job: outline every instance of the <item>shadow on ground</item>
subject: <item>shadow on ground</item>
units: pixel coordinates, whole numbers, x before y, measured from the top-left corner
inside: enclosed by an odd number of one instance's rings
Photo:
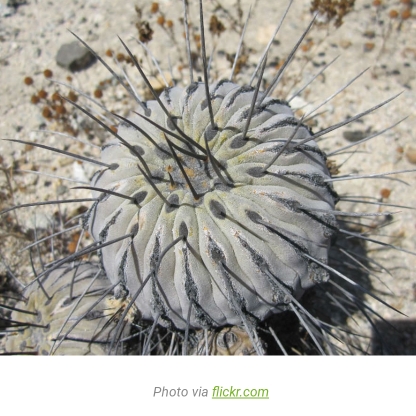
[[[403,318],[389,321],[383,321],[379,320],[374,322],[375,327],[372,332],[372,340],[371,355],[416,355],[416,319]]]

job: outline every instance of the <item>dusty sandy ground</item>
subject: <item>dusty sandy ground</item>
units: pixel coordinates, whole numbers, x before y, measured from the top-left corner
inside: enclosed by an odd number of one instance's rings
[[[333,99],[325,106],[326,112],[316,119],[315,131],[367,109],[400,92],[400,96],[385,107],[340,131],[332,132],[322,144],[325,150],[336,149],[349,143],[343,136],[342,131],[377,131],[385,129],[405,117],[405,121],[377,138],[360,146],[356,155],[343,154],[335,159],[341,166],[341,173],[377,173],[416,168],[412,149],[416,151],[414,133],[416,126],[416,49],[413,41],[416,37],[416,11],[412,9],[410,18],[403,20],[399,18],[405,7],[400,1],[383,1],[384,5],[376,9],[370,0],[357,0],[354,10],[345,16],[343,25],[336,31],[332,23],[312,30],[307,36],[303,49],[287,72],[287,76],[277,92],[286,97],[336,56],[341,56],[306,92],[295,104],[306,109],[325,99],[366,68],[371,68],[343,93]],[[94,156],[98,150],[64,138],[37,132],[41,128],[62,130],[62,121],[48,122],[42,115],[42,104],[35,105],[30,102],[31,96],[43,88],[51,95],[57,86],[43,76],[44,69],[53,70],[53,79],[68,82],[67,77],[72,76],[72,86],[91,94],[98,88],[103,88],[103,103],[125,116],[133,108],[125,92],[110,83],[103,86],[99,83],[111,78],[99,62],[84,71],[73,74],[57,66],[55,59],[59,46],[74,40],[71,30],[83,38],[103,57],[108,49],[123,52],[116,35],[126,40],[143,63],[154,83],[154,70],[140,47],[129,39],[137,34],[135,4],[142,9],[142,20],[149,20],[155,32],[149,47],[169,78],[169,64],[176,79],[187,82],[187,68],[177,69],[184,51],[180,29],[181,1],[159,0],[160,9],[174,24],[175,38],[156,24],[156,16],[150,13],[150,2],[138,1],[116,2],[112,0],[84,1],[46,2],[29,1],[10,15],[0,17],[0,130],[2,139],[16,139],[47,144]],[[369,256],[384,263],[392,274],[383,273],[382,279],[394,295],[375,279],[371,278],[372,290],[409,317],[403,317],[369,298],[370,305],[389,321],[395,322],[402,330],[401,334],[392,334],[392,351],[401,354],[416,354],[416,256],[391,249],[378,250],[379,246],[369,243]],[[43,150],[1,140],[0,147],[3,169],[11,172],[10,168],[37,170],[87,181],[94,171],[93,166],[72,161]],[[8,222],[18,221],[18,230],[2,221],[1,253],[7,265],[23,279],[29,279],[31,271],[26,258],[16,253],[18,248],[28,243],[24,235],[36,219],[38,228],[49,221],[54,210],[43,208],[39,210],[19,210],[17,217],[10,216]],[[11,188],[2,174],[1,181],[1,206],[60,198],[74,184],[31,174],[11,173]],[[259,0],[255,3],[246,36],[246,44],[250,49],[247,65],[236,79],[247,82],[287,3]],[[416,207],[416,172],[391,176],[407,182],[377,178],[349,181],[337,184],[337,191],[381,199],[382,189],[391,193],[383,202]],[[394,216],[394,223],[380,231],[378,239],[416,253],[416,216],[415,211],[390,207],[365,206],[354,204],[351,209],[373,212],[378,209],[402,212]],[[311,19],[310,1],[296,0],[272,49],[270,63],[284,58]],[[224,12],[218,11],[228,29],[218,40],[216,49],[221,55],[214,60],[211,76],[217,78],[229,75],[230,64],[223,56],[235,50],[238,38]],[[106,136],[80,116],[73,116],[68,123],[81,131],[78,137],[100,146]],[[231,16],[236,16],[235,1],[220,1]],[[195,3],[191,1],[192,24],[198,25]],[[138,93],[145,95],[145,86],[136,75]],[[265,73],[266,79],[271,79],[276,69],[270,64]],[[371,327],[363,321],[361,329],[372,339]],[[71,196],[89,196],[87,191],[70,191]],[[32,77],[35,83],[28,87],[23,81],[26,76]],[[251,2],[243,0],[244,19]],[[394,20],[388,15],[397,9],[399,17]],[[207,3],[208,17],[215,3]],[[362,348],[369,348],[367,338]],[[5,265],[1,264],[1,272],[5,274]],[[136,74],[130,66],[128,74]]]

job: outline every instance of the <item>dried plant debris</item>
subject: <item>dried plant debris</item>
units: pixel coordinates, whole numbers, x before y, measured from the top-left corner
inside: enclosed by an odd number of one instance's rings
[[[335,27],[340,27],[343,23],[343,19],[345,15],[352,11],[354,7],[355,0],[313,0],[310,9],[311,13],[317,13],[319,22],[326,24],[333,20]]]

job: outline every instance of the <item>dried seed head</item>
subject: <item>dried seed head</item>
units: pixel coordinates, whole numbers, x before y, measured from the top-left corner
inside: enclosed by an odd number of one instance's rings
[[[24,78],[24,83],[29,86],[30,85],[32,85],[34,81],[32,80],[34,79],[28,76]]]
[[[399,12],[398,14],[397,10],[394,9],[389,12],[389,16],[391,19],[395,19],[399,16]]]
[[[94,92],[94,97],[97,98],[102,98],[103,94],[102,89],[96,89]]]
[[[51,78],[53,76],[53,72],[49,69],[45,69],[43,73],[46,79],[47,78]]]
[[[48,95],[46,91],[45,90],[41,90],[39,91],[38,92],[38,97],[41,99],[46,99],[47,95]]]
[[[159,4],[157,2],[153,2],[151,6],[151,13],[155,14],[156,13],[159,11]]]

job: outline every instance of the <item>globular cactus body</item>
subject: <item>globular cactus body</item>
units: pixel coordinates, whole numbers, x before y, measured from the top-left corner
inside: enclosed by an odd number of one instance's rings
[[[330,177],[325,156],[313,140],[301,143],[311,137],[310,129],[295,119],[288,103],[258,94],[257,100],[264,98],[248,119],[255,95],[255,88],[222,81],[208,86],[216,130],[211,130],[210,117],[203,83],[195,83],[185,88],[176,87],[165,90],[160,97],[162,106],[156,101],[148,102],[119,127],[118,134],[128,145],[116,139],[102,149],[102,161],[112,166],[97,172],[93,177],[94,197],[99,198],[90,211],[88,221],[94,239],[103,243],[131,233],[135,236],[102,249],[102,262],[112,283],[122,281],[132,297],[141,289],[135,303],[144,319],[159,319],[166,324],[183,330],[187,324],[194,328],[242,324],[247,315],[262,321],[271,314],[286,310],[293,297],[299,299],[304,290],[327,279],[327,271],[306,257],[304,253],[326,264],[331,234],[337,225],[333,212],[336,195],[331,185],[324,181]],[[183,146],[187,136],[203,148],[206,141],[225,181],[220,180],[211,163],[193,143]],[[164,250],[179,238],[183,237],[160,258]],[[271,166],[267,167],[279,151],[283,151]],[[184,175],[183,169],[194,189],[194,195]],[[248,121],[249,127],[245,138],[243,132]],[[179,135],[182,141],[168,133]],[[289,138],[292,142],[283,150]],[[176,161],[172,152],[179,154]],[[163,107],[168,110],[170,117],[164,112]],[[106,194],[103,188],[115,194]]]
[[[47,355],[51,353],[59,355],[102,355],[107,353],[118,321],[114,317],[120,307],[113,298],[111,283],[106,279],[105,274],[97,263],[84,262],[62,266],[46,274],[41,280],[40,285],[35,282],[25,290],[23,294],[26,299],[17,303],[11,317],[13,324],[10,328],[9,333],[1,347],[4,353],[17,353]]]

